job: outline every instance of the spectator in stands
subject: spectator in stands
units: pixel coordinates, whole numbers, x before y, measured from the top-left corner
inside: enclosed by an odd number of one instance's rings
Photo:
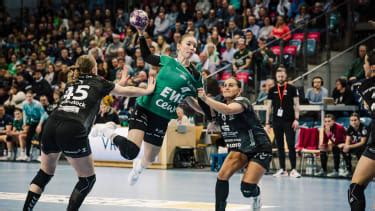
[[[187,3],[183,1],[184,2],[181,2],[180,6],[180,10],[176,20],[181,23],[181,24],[183,28],[187,27],[187,24],[188,20],[192,20],[193,18],[193,16],[188,9]]]
[[[56,85],[57,81],[57,73],[55,71],[55,66],[53,64],[49,64],[47,70],[47,74],[46,72],[44,79],[45,77],[45,79],[51,86]]]
[[[178,55],[177,54],[177,44],[180,42],[181,38],[181,34],[179,32],[175,32],[173,35],[173,41],[170,45],[171,52],[172,56]],[[139,57],[141,54],[140,49],[138,49],[139,51]]]
[[[120,41],[120,36],[117,34],[112,34],[113,42],[114,43],[109,44],[107,48],[106,49],[105,53],[106,57],[106,61],[110,61],[114,58],[117,58],[117,53],[119,48],[123,46],[123,45]]]
[[[111,106],[113,102],[113,98],[111,96],[107,96],[105,97],[104,97],[100,106],[100,109],[95,121],[95,124],[100,123],[113,122],[117,124],[120,124],[119,116],[118,115],[114,109]]]
[[[254,15],[252,15],[248,17],[248,25],[246,29],[244,29],[244,31],[248,31],[248,30],[252,31],[252,32],[256,39],[257,37],[258,39],[260,27],[256,24],[256,19]]]
[[[188,126],[186,125],[191,125],[191,124],[188,118],[185,114],[184,109],[182,107],[178,106],[176,109],[177,119],[171,119],[169,123],[168,122],[168,126],[177,126],[184,125]]]
[[[155,25],[154,32],[153,31],[154,36],[162,35],[163,36],[168,36],[169,31],[171,24],[166,16],[164,12],[159,12],[159,15],[155,18],[154,25]]]
[[[248,29],[245,33],[246,45],[249,50],[253,52],[254,51],[258,48],[258,44],[257,40],[252,31]]]
[[[305,4],[300,4],[299,8],[299,12],[295,17],[293,23],[295,28],[300,28],[296,31],[298,32],[302,32],[303,30],[303,28],[302,27],[307,23],[310,18],[310,16],[307,11],[307,5]]]
[[[160,35],[158,35],[157,38],[157,44],[155,52],[158,55],[163,55],[165,54],[165,50],[168,48],[170,48],[170,46],[165,39],[164,36]]]
[[[4,106],[8,108],[14,109],[15,108],[20,108],[22,107],[22,103],[25,99],[25,94],[23,91],[18,89],[17,85],[14,85],[10,88],[9,93],[9,98],[4,102]]]
[[[228,23],[228,27],[226,29],[226,36],[229,37],[233,38],[236,35],[240,35],[244,34],[242,32],[237,26],[234,20],[235,19],[230,19]]]
[[[120,70],[121,70],[118,63],[118,59],[117,58],[113,58],[112,61],[112,69],[109,71],[108,76],[108,80],[113,81],[116,79],[117,72]]]
[[[323,137],[320,141],[319,146],[320,152],[320,156],[322,169],[315,175],[320,176],[324,176],[335,177],[339,176],[340,153],[339,145],[345,143],[346,133],[345,128],[341,125],[335,122],[335,117],[331,114],[327,114],[324,119],[324,128],[322,128]],[[327,174],[327,167],[328,157],[327,153],[332,150],[334,162],[334,169],[331,173]]]
[[[48,115],[54,110],[53,104],[52,106],[49,102],[49,100],[46,95],[41,95],[39,99],[40,104],[41,104]]]
[[[18,88],[21,91],[26,92],[26,87],[28,87],[29,86],[29,82],[25,80],[25,79],[23,75],[23,74],[18,73],[16,76],[15,84]]]
[[[291,35],[290,30],[288,26],[285,22],[284,17],[279,15],[278,17],[277,15],[277,19],[275,27],[272,29],[272,33],[271,33],[270,37],[279,41],[282,40],[285,42],[289,40],[291,37]],[[278,43],[277,41],[276,43]]]
[[[59,60],[63,63],[62,64],[68,65],[66,66],[70,66],[73,65],[73,61],[69,58],[69,54],[68,49],[65,48],[61,50],[60,56]]]
[[[212,73],[216,71],[216,67],[220,64],[219,53],[218,54],[215,44],[211,42],[210,42],[208,43],[207,43],[205,51],[204,49],[204,54],[205,52],[207,56],[207,60],[206,63],[208,63],[207,66],[209,71]]]
[[[266,43],[266,39],[261,37],[258,42],[258,46],[259,50],[255,52],[254,58],[254,62],[256,70],[255,69],[258,81],[263,81],[267,79],[265,78],[271,78],[273,73],[272,72],[274,66],[273,66],[276,57],[274,53],[267,47]]]
[[[234,54],[234,58],[232,63],[232,67],[235,74],[236,73],[240,71],[249,71],[251,60],[250,52],[246,47],[245,39],[244,38],[240,38],[238,41],[238,51]]]
[[[211,7],[211,4],[209,0],[200,0],[196,3],[195,10],[198,11],[198,10],[202,11],[203,15],[206,16],[208,15]]]
[[[31,85],[31,89],[35,94],[35,98],[38,99],[42,95],[46,95],[50,101],[51,99],[52,101],[52,89],[49,83],[43,78],[42,73],[40,70],[35,70],[34,75],[34,81]]]
[[[343,152],[344,158],[346,162],[347,171],[343,173],[346,177],[347,176],[351,175],[352,172],[351,155],[352,154],[356,155],[357,159],[359,160],[362,154],[365,149],[367,141],[369,137],[369,128],[368,128],[360,121],[360,117],[358,113],[353,113],[350,117],[350,125],[347,131],[346,139],[344,144],[339,145],[339,147]]]
[[[31,142],[36,134],[40,134],[40,133],[42,129],[42,124],[47,117],[48,116],[43,107],[40,103],[39,101],[32,99],[34,98],[33,94],[34,94],[30,89],[26,94],[26,99],[23,103],[22,105],[24,126],[27,126],[26,148],[26,154],[29,158],[30,156]]]
[[[129,22],[129,17],[128,19],[129,15],[125,13],[124,13],[123,9],[119,8],[121,9],[117,9],[117,13],[116,16],[117,14],[115,25],[116,30],[118,33],[123,32],[124,28]]]
[[[323,86],[324,82],[322,77],[318,76],[314,76],[312,80],[312,87],[307,90],[305,96],[306,100],[308,100],[309,104],[316,105],[324,104],[323,103],[323,99],[326,97],[328,97],[328,90],[324,87]]]
[[[210,30],[215,26],[217,25],[218,21],[217,16],[216,18],[216,13],[214,9],[210,9],[208,17],[204,22],[204,23],[208,29],[209,30]]]
[[[325,19],[324,15],[323,4],[319,2],[315,2],[315,4],[311,14],[311,19],[309,29],[310,31],[314,31],[323,32],[324,29],[325,31],[326,25]]]
[[[334,98],[335,104],[351,105],[355,105],[357,103],[355,103],[353,94],[349,87],[347,85],[347,81],[344,79],[340,78],[336,80],[336,86],[332,93],[332,97]]]
[[[118,58],[120,58],[124,59],[124,61],[127,66],[132,66],[130,65],[134,62],[133,61],[132,57],[128,56],[126,53],[125,49],[121,47],[118,49],[117,56],[118,54]],[[125,44],[124,45],[125,47]]]
[[[352,81],[361,80],[365,78],[365,74],[364,69],[363,70],[365,56],[367,52],[367,47],[364,45],[360,45],[358,49],[358,56],[352,62],[350,67],[347,71],[346,76],[349,81]]]
[[[267,40],[271,38],[271,34],[273,30],[274,26],[272,25],[271,24],[271,18],[267,16],[263,19],[264,25],[262,28],[260,28],[258,37],[261,38],[263,38]]]
[[[222,53],[221,55],[222,59],[222,62],[227,62],[229,63],[233,61],[233,57],[235,52],[237,51],[233,46],[233,42],[232,38],[229,37],[225,39],[225,49]]]
[[[5,107],[2,105],[0,105],[0,142],[2,142],[7,143],[6,145],[8,146],[7,139],[7,135],[12,129],[12,121],[13,121],[12,117],[6,114]],[[9,160],[13,159],[13,152],[11,151],[11,147],[9,146],[7,155],[3,157],[2,156],[2,160]]]

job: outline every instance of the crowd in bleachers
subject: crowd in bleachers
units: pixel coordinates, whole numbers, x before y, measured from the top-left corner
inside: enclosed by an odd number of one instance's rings
[[[34,11],[24,8],[21,17],[12,17],[5,8],[0,8],[0,122],[1,132],[4,136],[2,140],[7,143],[6,159],[31,160],[30,156],[31,141],[37,138],[42,122],[58,103],[66,84],[75,79],[74,65],[77,58],[84,54],[91,54],[97,61],[99,75],[111,81],[118,80],[120,70],[127,68],[131,77],[127,85],[138,86],[145,86],[149,70],[158,68],[145,63],[141,56],[136,30],[129,23],[129,11],[119,8],[112,10],[102,5],[87,5],[81,1],[67,1],[70,3],[53,4],[43,3]],[[152,53],[175,56],[178,42],[185,33],[192,33],[198,40],[197,53],[192,57],[192,61],[205,77],[224,67],[224,71],[208,78],[208,93],[215,95],[219,93],[218,82],[229,77],[234,76],[248,86],[255,86],[254,81],[262,81],[261,85],[262,89],[258,97],[258,103],[263,103],[268,89],[272,86],[275,68],[282,63],[288,67],[293,67],[297,55],[301,53],[301,47],[304,43],[303,34],[303,26],[308,22],[308,36],[307,43],[309,55],[314,55],[325,29],[326,21],[324,17],[318,18],[327,10],[336,6],[340,1],[319,2],[314,0],[296,1],[263,0],[235,1],[219,0],[215,1],[201,0],[199,1],[163,1],[159,4],[154,1],[136,6],[147,12],[149,18],[146,39]],[[103,103],[98,118],[99,123],[110,120],[126,125],[125,118],[136,101],[132,98],[108,96]],[[348,73],[348,79],[363,79],[363,60],[361,52],[359,58]],[[330,29],[340,31],[343,27],[340,11],[335,11],[330,19]],[[16,158],[12,153],[9,135],[16,132],[22,152]],[[342,91],[340,87],[346,86],[339,79],[333,95],[340,104],[343,95],[347,97],[347,90]],[[306,95],[308,102],[316,101],[321,102],[327,91],[317,97],[315,92],[307,91]],[[281,62],[279,56],[281,49],[286,56]],[[27,107],[36,107],[29,114],[25,114]],[[17,112],[24,112],[22,121]],[[32,95],[34,100],[28,99],[28,95]],[[21,127],[19,121],[23,122]]]

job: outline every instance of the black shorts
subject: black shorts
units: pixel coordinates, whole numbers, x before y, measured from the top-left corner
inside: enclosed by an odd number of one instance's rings
[[[170,120],[153,113],[138,105],[137,105],[134,110],[130,116],[129,121],[129,130],[136,129],[141,130],[145,132],[144,141],[153,145],[158,146],[162,146],[163,140]]]
[[[364,152],[363,151],[363,156],[365,156],[373,160],[375,160],[375,120],[373,119],[372,119],[370,135],[369,137],[367,146]]]
[[[239,150],[234,149],[229,151],[237,151],[242,153],[246,155],[249,161],[252,161],[257,163],[261,165],[264,169],[268,170],[269,169],[269,165],[272,160],[272,146],[269,144],[263,144],[256,147],[253,151],[249,152],[246,152],[246,153]]]
[[[41,149],[45,154],[62,152],[65,156],[74,158],[78,158],[87,156],[91,154],[91,149],[89,144],[88,133],[85,127],[79,122],[75,120],[71,120],[60,118],[55,116],[51,116],[47,121],[44,126],[41,141]]]

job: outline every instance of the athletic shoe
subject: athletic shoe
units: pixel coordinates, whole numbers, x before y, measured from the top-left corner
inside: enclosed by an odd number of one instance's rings
[[[27,154],[22,155],[22,154],[15,159],[18,161],[27,161],[28,160],[28,156],[25,155]]]
[[[327,173],[322,169],[320,169],[320,171],[315,173],[314,176],[319,176],[326,177],[327,175]]]
[[[339,176],[342,177],[348,177],[352,174],[347,170],[345,170],[340,172],[339,171]]]
[[[290,172],[289,176],[295,178],[300,178],[301,176],[301,174],[295,169],[294,169]]]
[[[113,122],[108,122],[104,124],[95,124],[92,128],[90,134],[90,136],[95,137],[104,136],[108,138],[110,138],[111,135],[114,134],[117,127],[117,125]]]
[[[41,162],[41,156],[38,156],[36,160],[36,161]]]
[[[128,176],[128,181],[129,185],[133,186],[134,185],[136,184],[138,180],[140,175],[142,172],[144,168],[141,165],[141,160],[139,159],[137,159],[133,161],[133,167],[131,171]]]
[[[13,156],[12,155],[8,155],[6,156],[0,157],[0,160],[7,161],[9,161],[13,159]]]
[[[286,171],[283,170],[285,169],[280,169],[274,174],[272,175],[276,177],[284,176],[288,176],[288,172]]]
[[[262,205],[261,202],[261,197],[260,195],[256,197],[252,197],[253,201],[252,206],[252,210],[260,210]]]
[[[330,173],[326,175],[329,177],[338,177],[339,176],[338,171],[335,170]]]

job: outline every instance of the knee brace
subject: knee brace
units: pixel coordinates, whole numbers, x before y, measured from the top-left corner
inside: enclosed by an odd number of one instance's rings
[[[365,211],[365,198],[364,191],[365,187],[358,184],[352,183],[348,191],[348,201],[350,205],[352,211]]]
[[[79,180],[74,189],[70,197],[68,206],[67,210],[70,211],[78,211],[79,208],[83,202],[86,197],[89,193],[93,187],[96,181],[96,176],[95,174],[89,177],[79,177]]]
[[[253,184],[244,182],[242,180],[241,185],[241,191],[244,197],[248,198],[251,197],[255,197],[259,195],[260,194],[260,190],[257,184]]]
[[[113,138],[113,143],[119,148],[121,156],[128,160],[132,160],[136,158],[140,150],[140,148],[135,144],[131,141],[126,138],[126,137],[121,136],[117,136]]]
[[[31,183],[32,184],[34,184],[40,187],[41,190],[43,191],[45,187],[51,179],[53,176],[54,175],[49,175],[46,173],[41,169],[40,169],[37,174],[33,179]]]
[[[90,192],[96,181],[96,176],[95,174],[89,177],[79,177],[79,180],[75,187],[75,189],[81,193],[86,195]]]

